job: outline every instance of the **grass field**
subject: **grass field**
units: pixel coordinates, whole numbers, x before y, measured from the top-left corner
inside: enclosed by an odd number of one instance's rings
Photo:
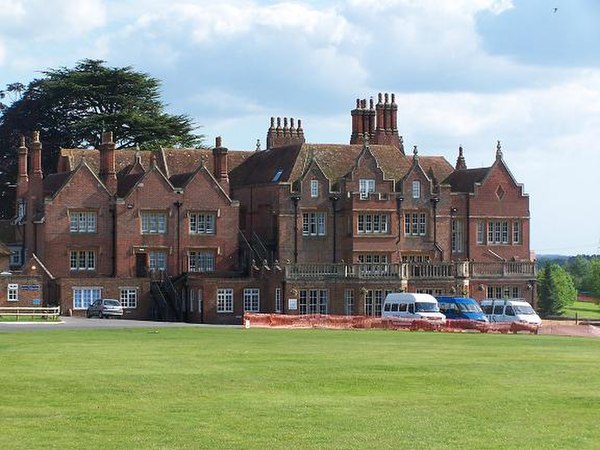
[[[600,431],[600,340],[536,335],[455,334],[372,330],[285,330],[222,328],[167,329],[59,330],[0,333],[0,449],[60,448],[137,448],[152,449],[239,448],[248,449],[293,448],[380,448],[521,448],[569,449],[599,448]]]
[[[571,317],[575,317],[576,313],[579,318],[600,319],[600,306],[590,302],[584,302],[576,301],[575,303],[564,310],[563,316]]]

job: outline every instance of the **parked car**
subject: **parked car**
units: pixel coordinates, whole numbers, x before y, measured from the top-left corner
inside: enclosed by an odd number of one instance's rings
[[[488,323],[488,319],[475,299],[460,297],[436,296],[441,313],[445,315],[447,319],[457,319],[470,320]]]
[[[123,309],[121,304],[119,300],[113,299],[98,299],[91,304],[88,308],[86,314],[88,318],[96,315],[100,318],[114,316],[123,316]]]

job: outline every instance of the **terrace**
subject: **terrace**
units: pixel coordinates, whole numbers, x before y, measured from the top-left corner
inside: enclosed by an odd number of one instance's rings
[[[496,262],[479,262],[459,261],[454,262],[401,263],[381,264],[316,263],[294,264],[285,265],[285,275],[288,280],[339,278],[374,279],[429,280],[448,280],[456,278],[484,279],[495,278],[514,278],[531,279],[537,276],[536,262],[524,261]]]

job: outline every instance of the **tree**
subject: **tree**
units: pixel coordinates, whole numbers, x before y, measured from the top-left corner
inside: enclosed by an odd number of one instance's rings
[[[556,315],[561,314],[564,308],[574,302],[577,296],[577,292],[570,276],[560,265],[553,263],[544,266],[540,272],[538,279],[539,286],[538,295],[538,306],[542,315]]]
[[[595,295],[600,295],[600,259],[595,258],[590,260],[590,268],[586,277],[583,282],[584,289],[589,292]]]
[[[162,146],[181,147],[198,147],[202,145],[203,135],[193,133],[197,128],[187,115],[172,115],[164,112],[165,105],[160,101],[160,82],[146,74],[135,71],[130,67],[116,68],[105,66],[104,61],[85,59],[72,68],[63,67],[42,72],[43,77],[34,80],[26,87],[19,83],[10,83],[0,94],[0,192],[6,189],[6,185],[16,179],[16,153],[21,135],[31,136],[32,131],[40,130],[44,148],[42,165],[46,173],[55,167],[60,148],[98,147],[102,131],[112,131],[117,148],[128,148],[138,146],[145,150],[156,149]],[[1,102],[7,99],[14,101],[9,105]]]

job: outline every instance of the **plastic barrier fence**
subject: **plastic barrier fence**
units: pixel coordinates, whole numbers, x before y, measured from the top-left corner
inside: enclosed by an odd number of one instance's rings
[[[447,320],[445,324],[427,320],[419,320],[396,318],[392,319],[388,318],[361,316],[322,315],[317,314],[311,315],[294,315],[245,313],[243,321],[246,327],[312,328],[351,329],[402,329],[414,331],[438,331],[451,332],[472,331],[485,333],[490,332],[508,333],[527,332],[537,334],[539,329],[538,325],[514,322],[502,322],[488,323],[469,320]]]

